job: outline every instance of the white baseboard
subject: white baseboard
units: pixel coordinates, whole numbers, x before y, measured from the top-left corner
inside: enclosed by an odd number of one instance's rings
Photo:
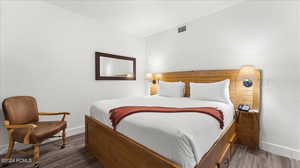
[[[84,125],[80,126],[71,128],[68,128],[66,132],[67,134],[67,136],[71,136],[76,135],[82,133],[86,132],[85,131],[85,126]]]
[[[67,136],[72,136],[77,134],[84,133],[85,130],[85,126],[84,125],[82,126],[71,128],[67,128],[66,132],[67,134]],[[29,148],[33,145],[27,145],[19,143],[16,143],[14,149],[17,150],[22,150],[28,148]],[[3,144],[5,145],[0,145],[0,155],[5,154],[7,152],[8,144]],[[50,139],[43,142],[43,143],[47,143],[58,139],[60,138],[52,138]]]
[[[268,152],[282,156],[283,156],[294,159],[299,160],[300,160],[300,150],[298,150],[288,147],[280,145],[267,142],[263,141],[262,141],[260,146],[262,150],[264,150]]]

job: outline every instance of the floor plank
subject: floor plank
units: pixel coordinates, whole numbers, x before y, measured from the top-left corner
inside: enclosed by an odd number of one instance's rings
[[[88,153],[84,147],[84,134],[73,136],[68,138],[68,144],[65,149],[59,149],[61,141],[52,142],[42,145],[41,149],[40,168],[100,168],[104,168],[92,155]],[[252,151],[247,149],[246,147],[240,146],[237,150],[230,164],[229,168],[300,168],[300,161],[298,161],[279,156],[274,155],[263,151]],[[25,163],[13,163],[6,167],[9,168],[31,168],[33,164]],[[16,158],[31,158],[24,155],[18,154],[14,154],[13,157]]]
[[[300,168],[300,161],[298,161],[284,157],[275,155],[261,150],[257,151],[252,151],[243,146],[239,146],[238,149],[232,159],[229,168]]]

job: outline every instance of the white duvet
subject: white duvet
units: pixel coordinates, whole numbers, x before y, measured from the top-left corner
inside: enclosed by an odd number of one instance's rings
[[[218,121],[209,115],[196,113],[139,113],[130,115],[122,120],[117,127],[117,131],[118,131],[145,146],[173,161],[185,168],[194,168],[204,155],[232,122],[234,114],[234,108],[232,104],[227,104],[218,102],[194,100],[190,98],[172,98],[157,96],[146,96],[144,97],[127,98],[108,100],[104,100],[96,102],[91,106],[90,110],[91,116],[108,126],[112,127],[109,118],[109,110],[121,106],[133,106],[137,105],[144,106],[182,107],[216,107],[224,112],[224,129],[221,129]]]

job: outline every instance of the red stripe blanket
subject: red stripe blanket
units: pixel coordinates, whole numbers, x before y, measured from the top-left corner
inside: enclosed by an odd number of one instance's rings
[[[147,112],[167,113],[173,113],[192,112],[206,114],[212,117],[217,120],[220,124],[220,128],[223,129],[224,125],[224,119],[223,112],[213,107],[200,107],[180,108],[169,107],[149,106],[124,106],[116,108],[110,110],[110,119],[112,123],[113,129],[116,130],[116,126],[118,125],[121,120],[128,116],[136,113]]]

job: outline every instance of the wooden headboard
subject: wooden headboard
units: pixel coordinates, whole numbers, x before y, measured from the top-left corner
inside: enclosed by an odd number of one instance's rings
[[[241,80],[238,79],[239,71],[234,69],[230,70],[207,70],[189,71],[173,72],[161,73],[161,78],[160,80],[169,82],[173,82],[180,81],[185,82],[185,97],[189,97],[190,93],[190,87],[189,82],[200,83],[207,83],[221,81],[226,79],[230,79],[230,97],[232,102],[236,107],[240,104],[249,104],[252,109],[256,109],[260,110],[260,104],[261,82],[261,70],[256,70],[256,78],[252,87],[244,87]],[[157,94],[157,84],[153,84],[150,89],[151,95]]]

